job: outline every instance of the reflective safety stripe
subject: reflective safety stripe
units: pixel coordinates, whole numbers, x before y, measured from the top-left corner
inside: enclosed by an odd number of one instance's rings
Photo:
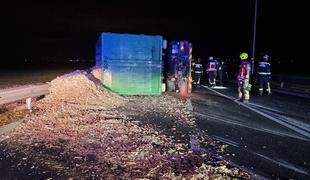
[[[269,73],[263,72],[262,72],[258,72],[259,75],[271,75],[270,71]]]
[[[259,62],[259,64],[266,65],[270,65],[270,63],[266,62]]]

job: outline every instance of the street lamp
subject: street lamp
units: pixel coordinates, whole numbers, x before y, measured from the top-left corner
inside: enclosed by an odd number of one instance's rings
[[[257,10],[257,0],[255,0],[255,5],[254,20],[254,25],[253,30],[254,28],[253,33],[253,39],[252,54],[252,75],[254,72],[254,65],[255,51],[256,35],[256,26]]]

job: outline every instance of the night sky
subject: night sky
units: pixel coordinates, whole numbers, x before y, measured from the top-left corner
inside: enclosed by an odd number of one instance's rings
[[[220,0],[208,1],[204,3],[191,1],[187,3],[180,1],[172,1],[168,4],[162,1],[147,1],[139,2],[135,1],[125,2],[116,0],[112,1],[96,1],[66,0],[62,1],[26,1],[22,2],[12,1],[4,11],[5,23],[5,53],[12,63],[17,63],[26,59],[30,59],[34,61],[65,61],[72,59],[94,60],[95,48],[95,43],[101,32],[129,33],[139,34],[160,35],[169,40],[188,40],[193,42],[194,57],[201,57],[205,59],[209,56],[228,58],[237,58],[241,52],[247,52],[251,55],[252,51],[254,0]],[[257,58],[264,52],[269,53],[273,59],[280,59],[284,61],[291,61],[305,63],[308,58],[307,53],[307,42],[309,21],[307,17],[306,5],[300,1],[258,0],[257,35],[257,45],[256,52]]]

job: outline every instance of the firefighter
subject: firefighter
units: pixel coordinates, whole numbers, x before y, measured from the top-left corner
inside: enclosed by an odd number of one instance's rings
[[[193,67],[194,75],[194,85],[198,87],[200,86],[200,82],[203,72],[203,67],[201,63],[201,59],[199,58],[198,58],[196,63],[195,63]]]
[[[219,78],[220,84],[220,86],[223,86],[223,79],[228,79],[227,75],[228,77],[228,75],[225,61],[223,60],[221,60],[218,66],[217,73]]]
[[[265,54],[260,62],[258,62],[258,68],[257,72],[259,77],[259,92],[261,96],[263,95],[264,87],[264,85],[269,96],[271,94],[271,90],[269,81],[271,74],[270,67],[270,63],[268,62],[269,58],[269,55]]]
[[[250,94],[249,92],[251,88],[251,84],[249,83],[250,79],[250,75],[251,67],[250,63],[248,59],[248,54],[246,53],[242,53],[240,56],[241,62],[239,66],[239,70],[237,78],[238,82],[238,100],[244,100],[242,101],[246,103],[248,102],[250,98]]]
[[[213,56],[209,57],[209,61],[207,65],[207,70],[206,70],[208,74],[209,86],[210,87],[215,87],[216,83],[216,75],[217,67],[217,63],[213,57],[211,57]]]

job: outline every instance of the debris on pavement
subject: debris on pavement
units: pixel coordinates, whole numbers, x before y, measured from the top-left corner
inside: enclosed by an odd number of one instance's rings
[[[26,117],[23,123],[8,134],[0,137],[0,168],[2,177],[12,178],[16,176],[25,177],[32,177],[50,179],[58,178],[77,179],[85,178],[100,179],[112,179],[116,177],[122,179],[148,178],[185,179],[210,179],[223,178],[227,179],[242,178],[248,179],[252,177],[246,172],[238,168],[228,167],[224,160],[214,160],[214,155],[205,153],[196,153],[192,151],[190,146],[184,143],[176,142],[171,138],[150,126],[140,124],[140,120],[132,118],[135,112],[144,112],[138,115],[147,119],[148,113],[160,113],[162,117],[172,118],[179,122],[183,122],[195,128],[194,116],[186,109],[183,101],[167,93],[161,96],[140,96],[122,97],[103,88],[93,78],[101,77],[99,70],[89,73],[82,71],[77,71],[55,79],[50,82],[49,95],[34,104],[34,112]],[[137,103],[145,108],[138,111],[127,111],[131,109],[126,106],[132,102]],[[172,126],[173,131],[178,131],[177,126]],[[198,139],[195,140],[196,147]]]

